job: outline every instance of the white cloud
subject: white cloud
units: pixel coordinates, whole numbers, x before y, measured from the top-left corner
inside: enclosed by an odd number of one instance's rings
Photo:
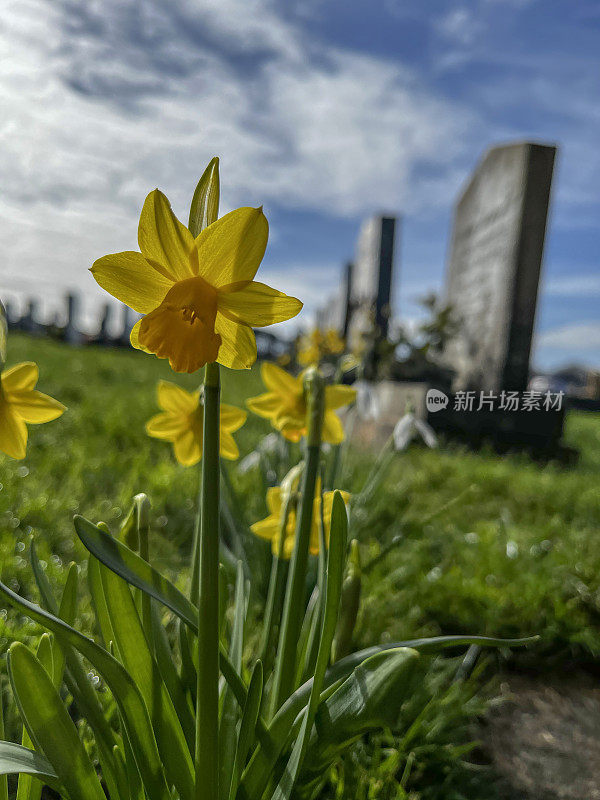
[[[562,326],[539,334],[537,338],[537,346],[541,348],[553,348],[557,351],[578,353],[595,354],[600,358],[600,322],[594,321],[589,321]]]
[[[4,100],[0,129],[0,169],[3,191],[0,201],[0,245],[3,255],[3,291],[27,279],[49,287],[47,298],[69,285],[100,297],[85,269],[102,253],[134,247],[138,212],[146,193],[159,184],[183,218],[197,176],[214,153],[221,155],[225,206],[265,203],[342,215],[360,214],[380,207],[415,210],[447,202],[458,180],[459,163],[477,126],[476,116],[425,91],[411,72],[391,61],[328,46],[307,37],[269,0],[215,0],[199,5],[189,0],[101,0],[77,1],[13,0],[5,10],[0,37],[0,92]],[[418,183],[414,177],[423,164],[435,178]]]
[[[542,291],[544,295],[552,296],[575,297],[595,297],[600,296],[600,273],[594,274],[579,274],[553,278],[542,284]]]
[[[482,32],[484,27],[482,20],[477,18],[476,14],[466,6],[460,6],[450,10],[435,22],[435,28],[438,34],[448,41],[461,46],[465,46],[472,45]]]

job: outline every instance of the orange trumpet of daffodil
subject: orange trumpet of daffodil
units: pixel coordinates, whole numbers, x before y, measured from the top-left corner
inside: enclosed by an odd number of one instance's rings
[[[2,372],[0,378],[0,450],[15,459],[25,458],[28,434],[26,424],[37,424],[51,421],[61,416],[66,407],[51,397],[34,389],[39,375],[38,366],[32,362],[24,362]]]
[[[283,484],[279,487],[272,487],[267,490],[266,498],[269,515],[264,519],[255,523],[251,527],[252,532],[257,536],[271,541],[273,555],[277,556],[280,550],[281,536],[282,510],[286,494],[291,489]],[[318,555],[320,542],[319,531],[321,508],[320,479],[317,480],[311,527],[309,550],[312,555]],[[288,561],[291,557],[295,543],[296,525],[296,511],[292,508],[288,514],[284,537],[282,557]],[[326,546],[328,546],[334,491],[323,492],[323,521]],[[345,503],[349,501],[350,493],[342,491],[341,494]]]
[[[157,390],[158,402],[162,412],[151,418],[146,424],[146,432],[152,437],[173,443],[176,460],[184,466],[192,466],[199,462],[202,456],[203,444],[203,407],[201,390],[189,392],[173,383],[164,380],[159,382]],[[230,405],[220,404],[220,455],[226,459],[233,460],[239,457],[239,450],[232,434],[243,425],[247,417],[247,412]]]
[[[131,331],[131,345],[162,358],[168,358],[173,371],[191,373],[208,363],[215,362],[234,369],[250,368],[256,359],[256,340],[251,326],[266,326],[292,318],[300,311],[303,303],[254,279],[267,245],[268,224],[261,208],[240,208],[227,214],[202,230],[196,238],[175,216],[165,195],[157,189],[148,194],[141,213],[138,231],[139,252],[131,251],[104,256],[96,261],[90,270],[102,288],[144,316]]]
[[[261,377],[268,391],[261,395],[248,399],[246,403],[249,409],[259,416],[270,420],[272,425],[288,440],[297,442],[307,433],[307,404],[303,384],[304,372],[295,377],[272,363],[264,362],[261,366]],[[356,395],[355,390],[345,385],[338,384],[325,387],[325,408],[322,433],[322,440],[331,444],[340,444],[344,439],[344,432],[342,424],[335,410],[354,402]]]

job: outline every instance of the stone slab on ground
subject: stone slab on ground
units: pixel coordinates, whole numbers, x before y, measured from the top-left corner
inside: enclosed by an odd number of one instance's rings
[[[505,702],[490,712],[481,731],[482,744],[500,781],[500,787],[508,800],[600,800],[600,685],[591,676],[582,673],[566,675],[564,679],[539,677],[511,676],[502,686]]]

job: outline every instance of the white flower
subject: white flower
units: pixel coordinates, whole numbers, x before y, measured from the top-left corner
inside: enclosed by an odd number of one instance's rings
[[[394,447],[396,451],[401,451],[405,450],[413,439],[421,438],[428,447],[433,448],[437,446],[437,438],[432,428],[425,422],[416,418],[413,412],[409,412],[400,418],[394,427],[393,436]]]
[[[374,390],[373,385],[365,381],[358,381],[353,385],[357,393],[355,402],[358,415],[363,421],[376,421],[380,416],[381,411],[379,401]]]

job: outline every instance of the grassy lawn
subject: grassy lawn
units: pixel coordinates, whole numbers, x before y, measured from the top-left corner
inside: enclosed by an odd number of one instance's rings
[[[544,638],[539,652],[593,654],[600,652],[600,549],[596,544],[600,523],[600,416],[573,412],[567,418],[566,441],[582,451],[578,465],[566,468],[554,463],[540,465],[523,456],[496,457],[493,453],[472,453],[453,444],[435,452],[418,447],[397,456],[384,482],[363,507],[354,510],[352,534],[362,541],[366,563],[397,535],[401,538],[391,552],[367,572],[358,637],[361,644],[442,632],[476,632],[511,636],[538,633]],[[84,554],[72,531],[71,517],[74,512],[118,526],[135,492],[146,491],[154,507],[154,549],[163,569],[176,572],[187,553],[195,508],[197,470],[181,468],[175,461],[169,445],[146,436],[143,423],[157,411],[155,389],[158,379],[174,379],[166,363],[137,352],[94,348],[72,349],[53,342],[13,335],[10,341],[9,364],[33,358],[40,366],[39,388],[64,402],[69,411],[55,423],[30,427],[30,444],[25,461],[1,460],[0,549],[5,575],[25,588],[30,584],[29,567],[22,554],[29,534],[34,533],[52,574],[71,560],[79,561]],[[245,398],[262,391],[257,368],[244,374],[223,370],[223,401],[243,405]],[[248,523],[264,515],[264,498],[255,474],[238,477],[233,469],[233,480],[245,489],[242,500]],[[343,488],[359,492],[371,465],[369,456],[350,453]],[[251,451],[270,426],[252,415],[237,436],[242,455]],[[174,380],[193,389],[195,377],[178,375]]]
[[[555,666],[565,659],[591,659],[600,654],[600,548],[597,543],[600,526],[600,415],[570,413],[567,420],[566,441],[582,453],[575,467],[535,463],[525,456],[497,456],[490,452],[473,453],[452,444],[433,452],[419,446],[396,456],[388,473],[366,504],[352,509],[351,534],[361,541],[364,565],[363,600],[355,641],[361,645],[442,633],[480,633],[508,636],[540,634],[540,643],[518,658],[531,667]],[[167,575],[178,576],[188,556],[198,479],[197,470],[181,468],[175,461],[169,444],[148,438],[143,423],[157,411],[155,387],[161,377],[194,389],[196,378],[172,375],[166,363],[137,352],[92,348],[72,349],[53,342],[12,335],[9,344],[9,364],[34,359],[40,366],[39,388],[64,402],[69,411],[54,423],[31,427],[27,459],[18,463],[0,455],[0,554],[4,577],[17,591],[35,596],[25,549],[32,533],[52,579],[62,583],[64,564],[83,560],[85,552],[74,535],[70,517],[76,512],[116,527],[121,521],[135,493],[145,491],[153,501],[153,560]],[[233,468],[231,474],[248,524],[265,515],[264,493],[257,470],[241,475]],[[223,401],[239,405],[262,388],[257,368],[245,374],[223,371]],[[477,697],[470,706],[462,695],[454,699],[455,716],[446,712],[442,741],[463,742],[469,716],[481,709]],[[350,451],[343,488],[359,494],[374,457]],[[11,639],[33,635],[35,627],[2,611],[0,617],[0,652],[4,652]],[[236,437],[244,456],[269,432],[268,423],[251,416]],[[394,775],[393,765],[372,764],[389,743],[383,740],[382,749],[357,750],[354,757],[362,780],[370,769]],[[343,793],[338,784],[331,797],[356,796]],[[385,556],[379,555],[396,539]],[[434,762],[443,771],[445,761]]]

